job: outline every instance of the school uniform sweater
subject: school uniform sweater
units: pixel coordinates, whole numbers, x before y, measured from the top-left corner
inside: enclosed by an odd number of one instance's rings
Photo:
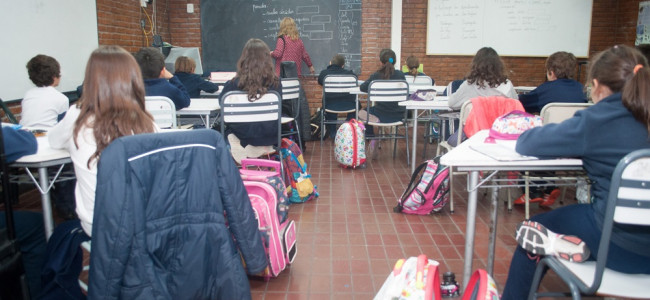
[[[209,81],[203,79],[200,75],[192,73],[180,72],[176,72],[173,76],[178,78],[184,86],[191,99],[192,98],[200,98],[200,92],[204,91],[208,93],[213,93],[218,91],[219,85]]]
[[[647,129],[645,125],[637,121],[622,103],[620,93],[616,93],[602,100],[591,107],[577,112],[573,117],[558,124],[549,124],[526,131],[517,139],[516,150],[521,154],[546,158],[569,157],[574,157],[582,159],[584,168],[592,182],[591,191],[596,222],[602,227],[612,174],[619,161],[626,155],[635,150],[646,148],[650,148],[650,141]],[[647,250],[650,246],[650,230],[636,227],[616,225],[612,241],[627,250],[647,256]]]
[[[2,131],[4,147],[7,162],[10,163],[23,156],[33,154],[37,152],[37,142],[35,137],[30,131],[24,130],[18,130],[8,126],[3,126]]]
[[[377,102],[374,107],[371,107],[369,113],[374,115],[378,117],[381,122],[389,123],[398,121],[404,118],[405,106],[399,106],[397,102]],[[382,74],[378,72],[374,72],[364,83],[360,85],[360,90],[364,92],[368,92],[369,86],[372,81],[382,79]],[[404,74],[399,70],[395,70],[389,79],[392,80],[405,80]]]
[[[326,100],[326,107],[324,108],[335,110],[347,110],[355,108],[356,99],[355,95],[348,93],[325,93]],[[327,75],[356,75],[350,70],[344,69],[343,67],[336,65],[329,65],[328,67],[320,72],[318,79],[318,83],[322,86]]]
[[[539,113],[544,106],[549,103],[556,102],[587,103],[587,99],[584,93],[582,84],[572,79],[557,79],[557,80],[545,82],[530,92],[528,93],[519,95],[519,99],[527,112],[532,113]]]
[[[174,103],[177,111],[190,105],[190,97],[183,84],[176,76],[174,76],[168,80],[164,78],[144,79],[146,96],[165,96],[171,99]]]

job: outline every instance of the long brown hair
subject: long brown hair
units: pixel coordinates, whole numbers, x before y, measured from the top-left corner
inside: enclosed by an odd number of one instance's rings
[[[83,86],[83,93],[77,105],[81,111],[74,128],[73,135],[75,146],[79,147],[77,141],[79,133],[83,127],[92,128],[96,144],[96,151],[88,161],[88,167],[93,160],[98,159],[102,151],[115,139],[122,136],[155,131],[153,118],[145,109],[145,95],[143,79],[138,65],[134,57],[120,46],[102,46],[92,52],[87,64]]]
[[[270,86],[278,87],[279,80],[274,71],[273,61],[268,46],[262,40],[253,38],[248,40],[244,47],[240,58],[237,64],[237,76],[239,79],[238,87],[240,90],[247,91],[249,100],[252,101],[258,99],[261,95],[265,94]]]
[[[596,55],[589,64],[588,81],[589,83],[596,79],[600,85],[607,86],[612,92],[616,93],[621,92],[622,102],[625,107],[631,112],[635,119],[645,125],[650,133],[650,71],[646,57],[639,51],[631,47],[623,45],[617,45],[606,50]]]
[[[390,79],[392,75],[395,71],[394,65],[396,61],[396,55],[394,51],[390,49],[382,49],[380,52],[380,62],[384,65],[377,71],[382,74],[382,79]]]
[[[494,49],[490,47],[484,47],[479,49],[473,59],[470,66],[470,71],[466,77],[467,82],[471,84],[476,84],[483,87],[490,87],[495,88],[507,81],[507,77],[504,63]]]
[[[293,18],[289,17],[285,17],[281,22],[278,34],[278,38],[283,37],[281,36],[286,36],[293,40],[295,40],[299,38],[299,33],[295,22]]]

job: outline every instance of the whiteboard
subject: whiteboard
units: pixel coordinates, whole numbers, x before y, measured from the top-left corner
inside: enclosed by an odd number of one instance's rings
[[[35,86],[29,79],[26,67],[27,62],[37,54],[43,54],[54,57],[61,66],[61,81],[57,89],[62,92],[72,91],[83,82],[85,67],[90,53],[98,47],[98,38],[96,1],[60,0],[25,0],[15,1],[1,0],[0,5],[0,27],[3,31],[0,35],[0,66],[2,66],[0,96],[5,101],[23,98],[26,91]]]
[[[568,51],[579,57],[587,57],[589,53],[592,8],[593,4],[591,0],[429,0],[428,5],[427,32],[426,51],[428,55],[473,55],[482,47],[492,47],[502,56],[547,56],[558,51]]]

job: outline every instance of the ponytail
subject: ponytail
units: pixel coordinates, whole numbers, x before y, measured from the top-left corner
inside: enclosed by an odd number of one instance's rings
[[[390,79],[394,73],[395,69],[394,65],[396,61],[396,57],[395,52],[390,49],[382,49],[380,52],[380,60],[383,64],[383,66],[377,71],[382,75],[382,79]]]
[[[646,65],[637,64],[635,68],[635,71],[632,77],[627,81],[625,83],[622,90],[622,101],[624,106],[631,112],[635,119],[645,125],[650,133],[650,68]]]
[[[382,79],[389,79],[391,78],[393,73],[394,73],[394,64],[389,61],[385,63],[379,71],[382,75]]]

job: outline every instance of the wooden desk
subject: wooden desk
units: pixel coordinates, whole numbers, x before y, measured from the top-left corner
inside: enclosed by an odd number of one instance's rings
[[[488,130],[482,130],[441,157],[441,164],[456,168],[460,171],[468,171],[469,175],[467,188],[469,193],[467,207],[467,217],[463,277],[463,291],[469,281],[472,269],[477,200],[477,190],[500,171],[543,171],[582,170],[582,161],[578,159],[545,159],[510,161],[499,161],[472,149],[481,146],[488,135]],[[492,184],[491,218],[488,257],[488,273],[492,274],[493,270],[496,237],[497,207],[496,186]],[[493,171],[489,174],[484,173],[484,178],[479,182],[479,171]]]

